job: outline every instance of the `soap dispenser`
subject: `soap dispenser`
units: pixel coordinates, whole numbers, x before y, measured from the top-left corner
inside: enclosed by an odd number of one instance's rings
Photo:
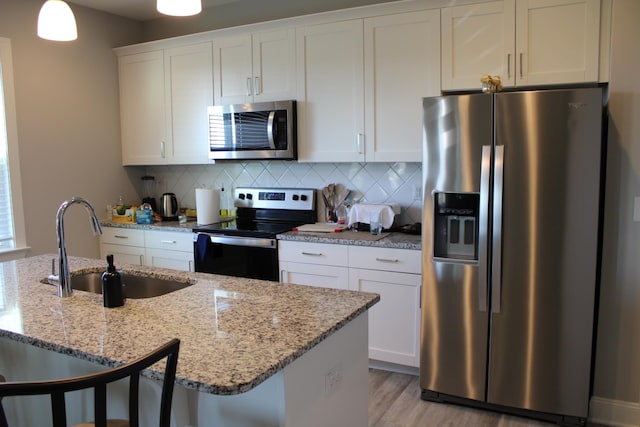
[[[124,304],[123,287],[121,281],[120,275],[116,270],[112,254],[108,254],[106,258],[108,264],[107,271],[104,272],[102,276],[102,285],[103,303],[104,307],[109,307],[109,308],[122,306]]]

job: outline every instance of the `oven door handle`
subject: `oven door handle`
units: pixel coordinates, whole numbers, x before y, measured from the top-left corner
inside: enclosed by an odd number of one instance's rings
[[[212,235],[208,234],[210,239],[211,243],[218,244],[240,246],[259,247],[276,248],[276,239],[261,238],[245,237],[238,237],[218,235]]]

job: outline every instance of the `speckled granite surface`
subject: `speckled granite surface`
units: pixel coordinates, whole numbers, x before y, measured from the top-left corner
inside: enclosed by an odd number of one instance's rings
[[[124,228],[144,230],[178,231],[191,233],[193,228],[197,225],[196,221],[188,221],[185,223],[180,223],[177,221],[167,221],[155,222],[151,224],[123,223],[116,222],[109,220],[101,220],[100,222],[103,227],[107,227]]]
[[[370,246],[388,248],[410,249],[415,250],[421,250],[421,236],[399,233],[389,233],[389,235],[379,240],[375,241],[366,238],[367,232],[346,231],[335,233],[293,232],[280,234],[276,237],[281,240],[304,241],[311,242],[349,245]],[[157,222],[150,225],[117,223],[110,221],[101,221],[102,226],[112,227],[153,230],[180,231],[191,232],[192,228],[196,226],[196,222],[192,221],[182,224],[175,221],[161,222]]]
[[[421,235],[412,235],[400,233],[391,233],[387,236],[379,240],[373,241],[366,238],[368,232],[345,231],[336,233],[292,232],[277,235],[279,240],[300,241],[318,243],[366,246],[404,249],[421,250]]]
[[[126,265],[119,266],[125,273],[138,272],[147,276],[188,281],[194,285],[178,291],[149,299],[128,299],[122,308],[103,308],[101,295],[76,290],[71,298],[57,298],[55,287],[41,282],[50,272],[52,255],[45,255],[0,264],[0,297],[4,307],[0,314],[0,336],[109,366],[113,366],[139,357],[173,337],[178,337],[181,341],[177,380],[184,387],[214,394],[238,394],[249,390],[280,370],[377,302],[380,296],[375,294],[283,284],[256,280]],[[72,273],[103,271],[104,263],[100,260],[70,257],[69,263]],[[161,377],[159,373],[152,371],[145,374],[153,378]]]

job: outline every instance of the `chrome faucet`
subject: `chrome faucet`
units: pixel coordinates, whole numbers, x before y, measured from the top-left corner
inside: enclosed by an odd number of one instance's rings
[[[80,197],[74,197],[70,200],[64,201],[58,209],[56,216],[56,226],[58,249],[58,275],[55,275],[55,270],[48,278],[49,283],[58,286],[58,297],[68,297],[72,295],[72,291],[70,279],[70,273],[67,258],[64,231],[64,215],[68,207],[74,204],[79,204],[83,205],[90,217],[90,222],[92,226],[94,235],[102,234],[102,230],[94,209],[88,201]]]

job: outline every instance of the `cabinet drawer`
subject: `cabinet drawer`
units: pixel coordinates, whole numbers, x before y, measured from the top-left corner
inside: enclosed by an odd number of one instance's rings
[[[342,266],[346,267],[348,263],[348,251],[346,246],[342,245],[325,244],[315,243],[301,242],[279,241],[279,257],[280,261],[286,261],[313,264],[318,264],[334,266]]]
[[[184,232],[160,231],[155,231],[145,230],[145,244],[146,248],[173,250],[187,252],[193,252],[193,234]]]
[[[381,248],[354,246],[349,246],[349,267],[410,273],[421,274],[421,251],[414,250],[387,248]]]
[[[144,231],[140,230],[114,227],[103,227],[102,230],[101,240],[103,244],[113,244],[120,245],[144,247],[145,243]]]

